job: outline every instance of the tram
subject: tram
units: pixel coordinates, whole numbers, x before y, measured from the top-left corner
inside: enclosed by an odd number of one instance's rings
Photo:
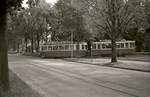
[[[88,46],[86,42],[80,42],[79,44],[70,42],[52,42],[48,44],[41,44],[40,47],[40,56],[42,57],[57,58],[74,57],[78,56],[83,57],[88,56]],[[91,46],[91,50],[92,56],[98,56],[111,55],[111,41],[102,41],[98,42],[93,42]],[[117,50],[117,54],[120,55],[133,54],[135,51],[135,41],[128,41],[124,40],[122,41],[118,41],[116,42]],[[80,49],[77,49],[78,48]]]

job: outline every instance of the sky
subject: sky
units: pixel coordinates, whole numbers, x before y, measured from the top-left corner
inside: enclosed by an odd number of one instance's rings
[[[29,0],[24,0],[22,6],[26,8],[27,7],[29,6],[25,3]]]
[[[47,3],[49,3],[53,4],[57,2],[57,0],[46,0]]]
[[[46,0],[47,3],[51,3],[53,5],[58,1],[56,0]],[[29,6],[25,3],[29,0],[24,0],[22,6],[26,8],[27,7]]]

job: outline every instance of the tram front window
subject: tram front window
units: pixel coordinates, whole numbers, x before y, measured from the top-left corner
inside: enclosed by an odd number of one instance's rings
[[[134,48],[135,47],[134,43],[130,43],[130,48]]]
[[[85,47],[86,51],[88,48],[88,46],[86,44]]]
[[[82,50],[85,50],[86,48],[86,46],[84,45],[82,45]]]

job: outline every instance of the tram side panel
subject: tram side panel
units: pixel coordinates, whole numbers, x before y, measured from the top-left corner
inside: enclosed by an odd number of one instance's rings
[[[92,55],[95,56],[111,56],[112,52],[111,51],[111,42],[95,42],[94,44],[93,42]],[[117,45],[117,55],[119,56],[123,56],[131,54],[134,54],[135,52],[135,41],[121,41],[116,43]]]
[[[73,55],[72,56],[72,51],[47,51],[43,52],[40,52],[40,56],[46,58],[65,58],[74,57],[78,57],[76,56],[82,57],[86,56],[86,51],[78,51],[80,52],[76,51],[73,51]],[[79,52],[79,56],[78,54]]]
[[[111,49],[107,49],[103,50],[92,50],[92,56],[111,56],[112,52]],[[122,56],[134,54],[135,50],[133,49],[117,49],[117,54],[118,56]]]
[[[57,58],[70,57],[82,57],[89,56],[89,53],[87,49],[87,44],[85,43],[80,43],[79,49],[79,53],[76,48],[76,44],[74,44],[74,48],[72,51],[71,46],[70,44],[61,46],[58,47],[60,48],[64,48],[62,49],[56,49],[58,46],[57,47],[53,46],[54,47],[46,46],[41,46],[40,51],[41,51],[40,53],[41,57]],[[92,56],[110,56],[111,54],[111,42],[94,42],[92,46]],[[127,54],[133,54],[135,51],[135,42],[133,41],[125,41],[121,42],[117,42],[117,52],[118,56],[123,56]]]
[[[89,54],[88,54],[87,50],[81,50],[78,52],[79,51],[73,51],[73,57],[72,55],[72,51],[44,51],[40,53],[41,58],[42,57],[57,58],[62,58],[77,57],[86,57],[91,55]],[[111,56],[111,49],[106,49],[104,50],[92,50],[92,56]],[[130,54],[133,54],[134,53],[134,49],[117,49],[117,54],[118,56],[122,56]],[[79,56],[78,54],[79,53]]]
[[[45,45],[40,46],[40,56],[42,57],[57,58],[62,58],[67,57],[65,58],[70,57],[75,57],[79,56],[80,57],[84,57],[86,55],[86,51],[82,50],[78,50],[80,51],[78,52],[75,47],[76,46],[75,44],[74,49],[71,49],[71,45],[69,44],[67,45],[61,45],[60,47],[60,45],[56,47],[57,46],[53,46]]]

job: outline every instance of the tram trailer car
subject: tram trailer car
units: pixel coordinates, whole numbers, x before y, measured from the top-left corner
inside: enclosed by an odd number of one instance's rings
[[[59,43],[59,42],[55,44],[40,45],[40,55],[41,57],[56,58],[62,58],[73,57],[77,57],[79,54],[79,57],[84,57],[89,56],[89,52],[87,47],[87,43],[85,42],[79,43],[79,50],[77,50],[77,46],[78,47],[76,43],[73,44],[69,43]],[[92,56],[110,56],[111,54],[111,42],[109,41],[105,41],[103,42],[93,42],[92,44],[92,48],[91,53],[92,51]],[[130,54],[134,54],[135,52],[135,41],[118,41],[117,43],[116,41],[117,51],[117,55],[122,56]]]

